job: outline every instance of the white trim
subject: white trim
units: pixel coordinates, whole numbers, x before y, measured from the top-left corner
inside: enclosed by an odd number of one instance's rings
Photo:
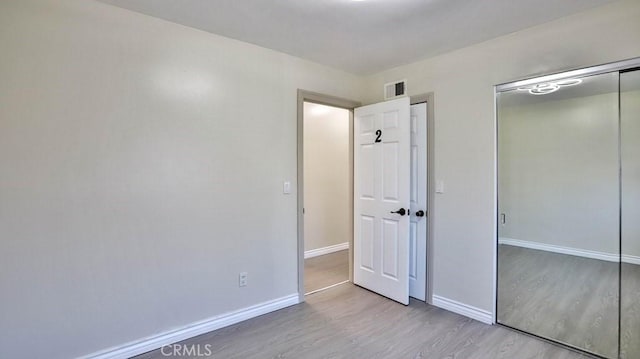
[[[300,303],[298,293],[283,297],[238,310],[230,312],[202,321],[196,322],[180,328],[172,330],[156,335],[115,347],[81,357],[83,359],[113,359],[128,358],[161,348],[162,346],[171,344],[228,326],[243,321],[265,314],[290,306]]]
[[[570,255],[613,262],[618,262],[620,258],[619,254],[612,253],[600,252],[583,249],[553,245],[549,244],[515,239],[503,237],[499,237],[499,244],[503,244],[527,248],[550,252]]]
[[[454,300],[439,296],[433,294],[433,305],[440,308],[462,315],[489,325],[493,324],[493,313],[485,310],[462,303]]]
[[[304,257],[305,259],[319,256],[336,252],[343,250],[349,249],[349,242],[346,242],[334,245],[316,249],[310,250],[304,252]]]
[[[498,227],[499,213],[498,182],[499,176],[498,165],[499,161],[498,142],[498,93],[497,88],[494,88],[493,99],[493,109],[494,113],[493,123],[495,136],[494,137],[492,153],[494,159],[493,164],[493,206],[492,210],[493,215],[492,238],[494,240],[499,237]],[[492,312],[492,324],[497,323],[497,296],[498,290],[497,286],[498,272],[498,246],[497,244],[492,247],[492,269],[493,273],[492,282]]]

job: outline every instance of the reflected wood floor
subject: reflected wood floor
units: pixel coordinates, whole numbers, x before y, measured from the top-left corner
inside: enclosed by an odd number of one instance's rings
[[[343,358],[392,359],[396,358],[507,359],[554,359],[587,358],[582,355],[499,326],[486,325],[468,318],[413,300],[409,306],[405,306],[348,283],[306,297],[306,302],[271,313],[184,341],[180,344],[210,344],[213,352],[211,358],[231,359],[298,358],[304,359],[327,358]],[[158,350],[141,355],[138,359],[167,358]]]
[[[346,250],[335,252],[311,258],[305,259],[305,264],[304,281],[305,293],[321,289],[339,283],[343,282],[349,279],[348,257],[349,251]]]
[[[622,285],[621,290],[621,303],[620,356],[623,359],[635,359],[640,358],[640,266],[638,265],[623,263],[621,269],[621,280]]]
[[[618,331],[619,263],[586,258],[506,245],[499,245],[498,306],[498,322],[538,335],[578,347],[599,355],[610,358],[618,358]],[[640,358],[638,355],[628,358]]]

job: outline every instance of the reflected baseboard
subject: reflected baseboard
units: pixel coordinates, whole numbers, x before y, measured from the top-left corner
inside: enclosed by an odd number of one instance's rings
[[[632,264],[636,265],[640,265],[640,256],[636,256],[628,255],[623,254],[621,257],[621,261],[624,263]]]
[[[501,244],[533,249],[555,253],[571,255],[580,257],[600,260],[614,262],[622,261],[624,263],[640,265],[640,256],[627,255],[623,254],[622,256],[616,253],[600,252],[582,249],[554,245],[543,243],[516,239],[504,237],[500,237],[497,243]]]

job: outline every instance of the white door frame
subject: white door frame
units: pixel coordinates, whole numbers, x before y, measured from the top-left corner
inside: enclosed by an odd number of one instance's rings
[[[299,89],[297,99],[298,103],[297,110],[297,212],[298,256],[298,290],[299,302],[304,302],[305,298],[304,281],[304,218],[303,214],[304,196],[304,102],[309,102],[341,108],[349,110],[349,195],[350,201],[349,209],[350,217],[353,218],[353,112],[354,108],[362,106],[360,102],[350,100]],[[351,219],[350,223],[349,254],[349,280],[353,282],[353,222]]]
[[[426,253],[428,205],[429,196],[427,183],[427,145],[427,102],[410,105],[411,119],[411,203],[411,212],[416,214],[410,217],[411,227],[416,229],[410,231],[410,247],[414,251],[410,251],[410,263],[414,262],[409,271],[409,296],[426,302]],[[419,257],[417,249],[424,250],[424,255]],[[425,212],[421,218],[416,215],[419,211]],[[414,155],[414,147],[418,150]]]
[[[304,118],[304,102],[311,102],[350,110],[349,137],[349,163],[350,208],[351,218],[353,218],[353,109],[362,106],[360,102],[337,97],[299,89],[297,95],[297,235],[298,257],[298,288],[299,302],[305,302],[304,277],[304,220],[303,216],[304,194],[303,158]],[[427,169],[428,173],[427,184],[428,190],[427,227],[427,272],[426,295],[427,303],[432,304],[433,290],[433,255],[434,221],[435,177],[434,165],[435,151],[434,100],[434,92],[410,96],[410,105],[427,102]],[[350,221],[350,230],[352,234],[349,241],[349,280],[353,282],[353,221]]]
[[[435,139],[434,106],[434,93],[431,92],[422,94],[410,96],[410,104],[412,105],[427,102],[427,196],[427,234],[426,259],[427,263],[426,274],[426,302],[433,305],[433,277],[434,253],[433,249],[434,229],[434,220],[435,212],[434,208],[435,192],[435,172],[434,168],[435,160]]]

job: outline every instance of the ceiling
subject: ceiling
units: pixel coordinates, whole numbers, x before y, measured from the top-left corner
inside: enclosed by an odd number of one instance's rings
[[[610,0],[367,0],[360,1],[348,0],[99,0],[107,3],[202,30],[265,47],[357,74],[370,74],[467,46],[614,1]]]

